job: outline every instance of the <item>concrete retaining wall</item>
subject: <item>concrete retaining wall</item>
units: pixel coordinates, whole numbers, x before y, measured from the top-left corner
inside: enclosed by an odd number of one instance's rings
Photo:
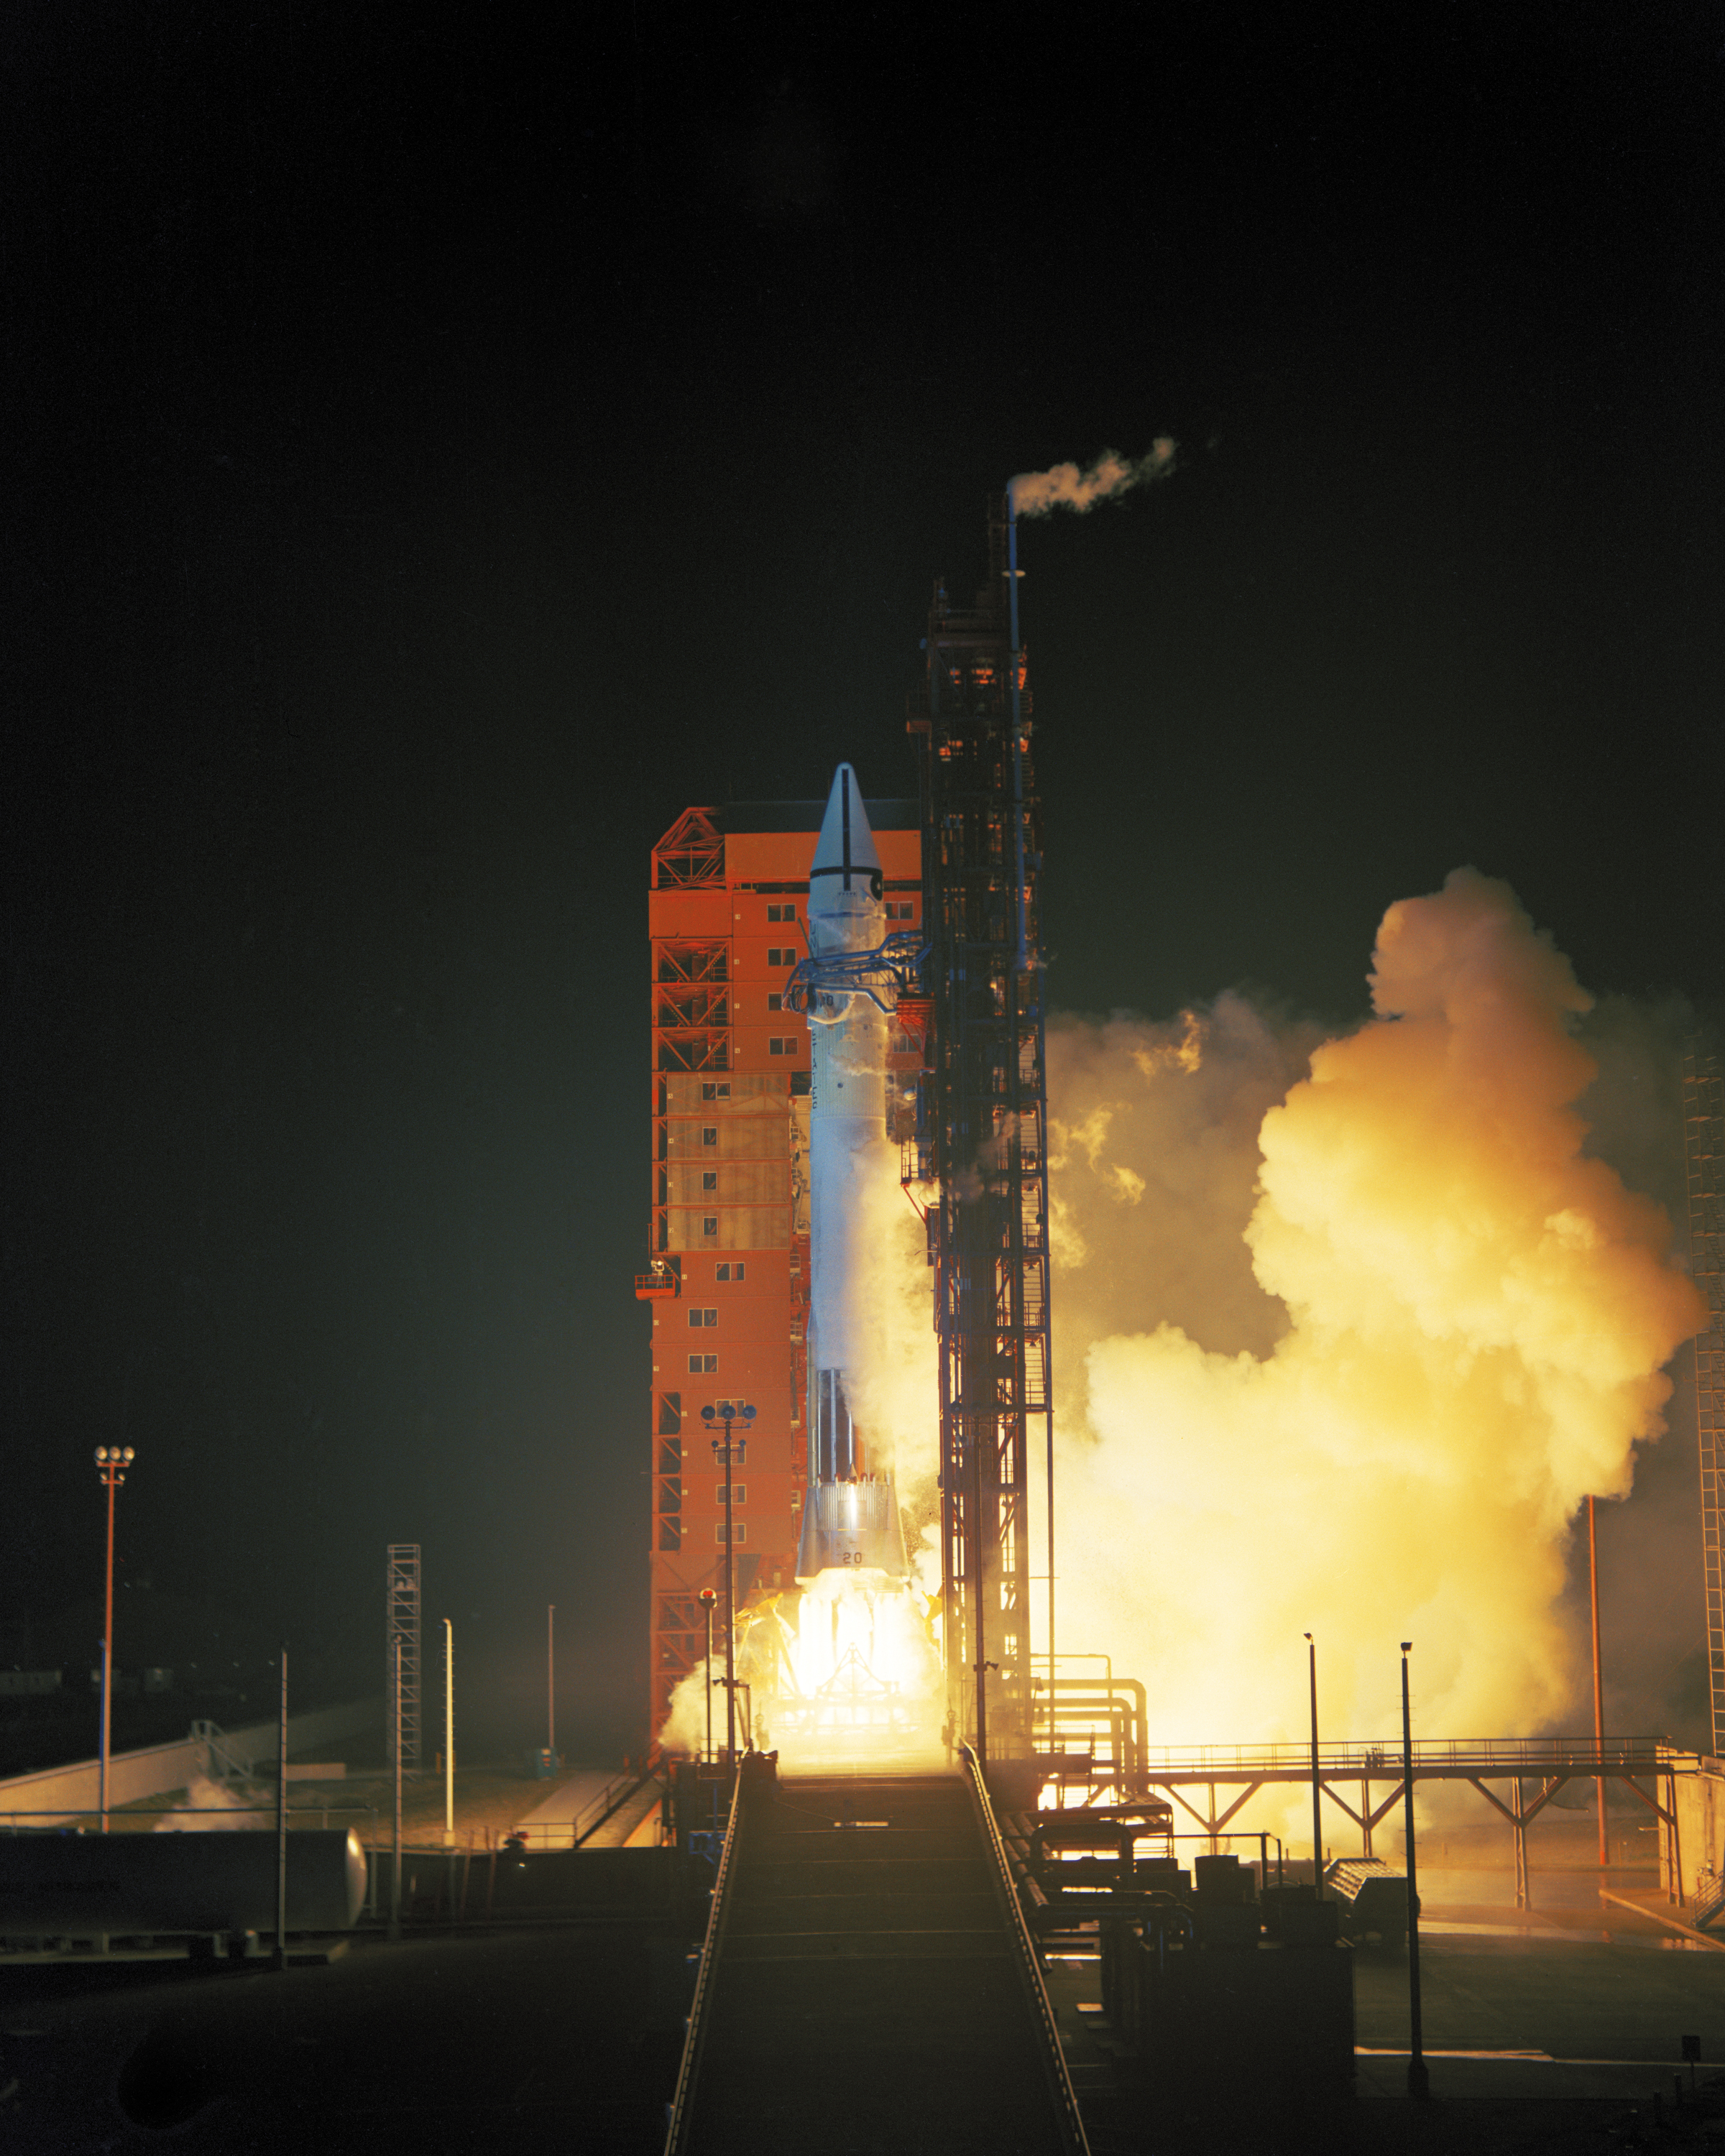
[[[1676,1806],[1683,1884],[1692,1897],[1703,1869],[1717,1878],[1725,1868],[1725,1762],[1703,1756],[1698,1773],[1680,1774],[1676,1778]]]
[[[0,1781],[0,1823],[15,1818],[18,1825],[42,1826],[64,1822],[96,1810],[100,1799],[99,1761],[93,1758]],[[208,1773],[208,1747],[191,1738],[179,1742],[110,1755],[108,1799],[111,1809],[186,1787],[193,1774]],[[337,1738],[372,1732],[382,1725],[382,1701],[374,1698],[289,1717],[289,1750],[303,1755]],[[279,1727],[273,1720],[220,1733],[223,1750],[247,1766],[275,1760]]]

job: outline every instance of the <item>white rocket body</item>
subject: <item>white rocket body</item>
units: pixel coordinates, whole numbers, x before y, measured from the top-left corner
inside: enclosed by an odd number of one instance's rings
[[[892,1477],[865,1472],[865,1450],[852,1421],[846,1376],[857,1368],[865,1311],[863,1260],[868,1229],[866,1199],[886,1140],[889,1019],[866,994],[821,992],[811,1004],[810,1224],[811,1252],[809,1477],[796,1573],[803,1579],[840,1565],[905,1575],[908,1570]],[[887,933],[882,870],[853,769],[842,763],[835,775],[811,867],[807,912],[810,958],[877,949]]]

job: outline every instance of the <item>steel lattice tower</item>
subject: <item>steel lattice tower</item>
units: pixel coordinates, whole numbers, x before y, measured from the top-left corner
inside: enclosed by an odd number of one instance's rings
[[[989,581],[970,611],[954,610],[938,584],[928,625],[926,685],[910,719],[921,749],[923,878],[933,1046],[922,1132],[922,1166],[940,1192],[930,1223],[940,1364],[944,1637],[953,1722],[988,1757],[1023,1757],[1031,1750],[1032,1699],[1028,1497],[1033,1430],[1047,1440],[1051,1412],[1043,978],[1039,944],[1040,816],[1029,752],[1029,698],[1015,631],[1011,536],[1004,501],[991,505]]]
[[[1707,1303],[1707,1326],[1696,1338],[1695,1358],[1712,1753],[1725,1757],[1725,1576],[1722,1576],[1721,1439],[1725,1439],[1725,1084],[1717,1053],[1692,1041],[1682,1061],[1682,1088],[1692,1276]]]
[[[399,1732],[402,1772],[407,1776],[416,1776],[421,1766],[421,1546],[404,1543],[388,1546],[387,1581],[386,1700],[395,1708],[396,1651],[399,1645],[399,1707],[389,1716],[388,1744],[390,1768],[395,1768],[397,1735]]]

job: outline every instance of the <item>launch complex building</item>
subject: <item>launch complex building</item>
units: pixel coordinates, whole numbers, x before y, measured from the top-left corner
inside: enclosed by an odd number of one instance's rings
[[[1158,1789],[1217,1839],[1258,1790],[1308,1774],[1366,1849],[1398,1799],[1378,1746],[1334,1743],[1310,1763],[1242,1751],[1220,1796],[1214,1763],[1148,1748],[1143,1686],[1127,1676],[1072,1673],[1056,1632],[1044,1009],[1039,916],[1042,851],[1027,666],[1017,627],[1016,530],[1004,500],[991,510],[987,582],[966,608],[937,581],[908,726],[918,756],[918,798],[855,802],[879,882],[839,949],[820,924],[822,878],[857,880],[834,835],[850,797],[843,765],[829,799],[687,808],[651,853],[651,1019],[649,1258],[634,1292],[652,1306],[650,1727],[662,1732],[675,1692],[738,1623],[809,1583],[824,1481],[867,1479],[869,1431],[855,1452],[811,1337],[820,1240],[818,1134],[823,1023],[865,998],[880,1015],[880,1125],[897,1151],[905,1199],[922,1217],[938,1378],[928,1406],[938,1455],[938,1625],[947,1748],[969,1743],[988,1767],[1024,1761],[1026,1787],[1057,1785],[1064,1804],[1137,1799]],[[1686,1064],[1685,1106],[1694,1270],[1711,1308],[1697,1358],[1715,1756],[1725,1750],[1725,1598],[1719,1586],[1725,1486],[1716,1468],[1725,1301],[1725,1081],[1711,1051]],[[1445,1740],[1414,1763],[1418,1779],[1507,1779],[1518,1902],[1526,1906],[1529,1821],[1569,1779],[1621,1782],[1657,1819],[1675,1892],[1678,1755],[1663,1742],[1607,1739],[1601,1724],[1590,1739]],[[713,1442],[726,1408],[745,1419],[729,1469]],[[1524,1814],[1512,1771],[1543,1774],[1544,1793]]]

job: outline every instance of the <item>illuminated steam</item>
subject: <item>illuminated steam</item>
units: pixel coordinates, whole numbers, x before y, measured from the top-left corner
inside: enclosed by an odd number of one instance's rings
[[[901,1185],[900,1148],[883,1137],[859,1150],[854,1166],[855,1200],[860,1234],[854,1239],[851,1283],[857,1301],[854,1359],[846,1370],[852,1407],[872,1466],[894,1472],[906,1529],[906,1547],[915,1563],[916,1532],[923,1519],[939,1516],[937,1489],[938,1367],[931,1303],[926,1229]]]
[[[1660,1435],[1667,1358],[1702,1319],[1696,1291],[1667,1261],[1665,1214],[1581,1149],[1586,1128],[1574,1108],[1594,1069],[1571,1028],[1590,1000],[1504,885],[1461,870],[1439,894],[1390,907],[1374,953],[1373,1018],[1350,1037],[1319,1043],[1224,997],[1200,1022],[1057,1023],[1049,1041],[1056,1245],[1055,1355],[1064,1401],[1057,1493],[1061,1647],[1106,1652],[1148,1684],[1152,1743],[1297,1736],[1303,1716],[1303,1630],[1318,1636],[1325,1721],[1337,1734],[1382,1735],[1394,1727],[1398,1639],[1417,1640],[1426,1727],[1458,1737],[1538,1731],[1573,1711],[1584,1650],[1558,1615],[1570,1523],[1584,1496],[1627,1492],[1636,1443]]]
[[[1176,445],[1172,437],[1157,437],[1147,455],[1133,460],[1111,449],[1104,450],[1087,470],[1081,471],[1076,463],[1065,462],[1043,472],[1016,475],[1009,483],[1009,493],[1015,515],[1021,518],[1044,515],[1058,507],[1084,513],[1100,500],[1117,497],[1134,488],[1168,475],[1174,467]]]

